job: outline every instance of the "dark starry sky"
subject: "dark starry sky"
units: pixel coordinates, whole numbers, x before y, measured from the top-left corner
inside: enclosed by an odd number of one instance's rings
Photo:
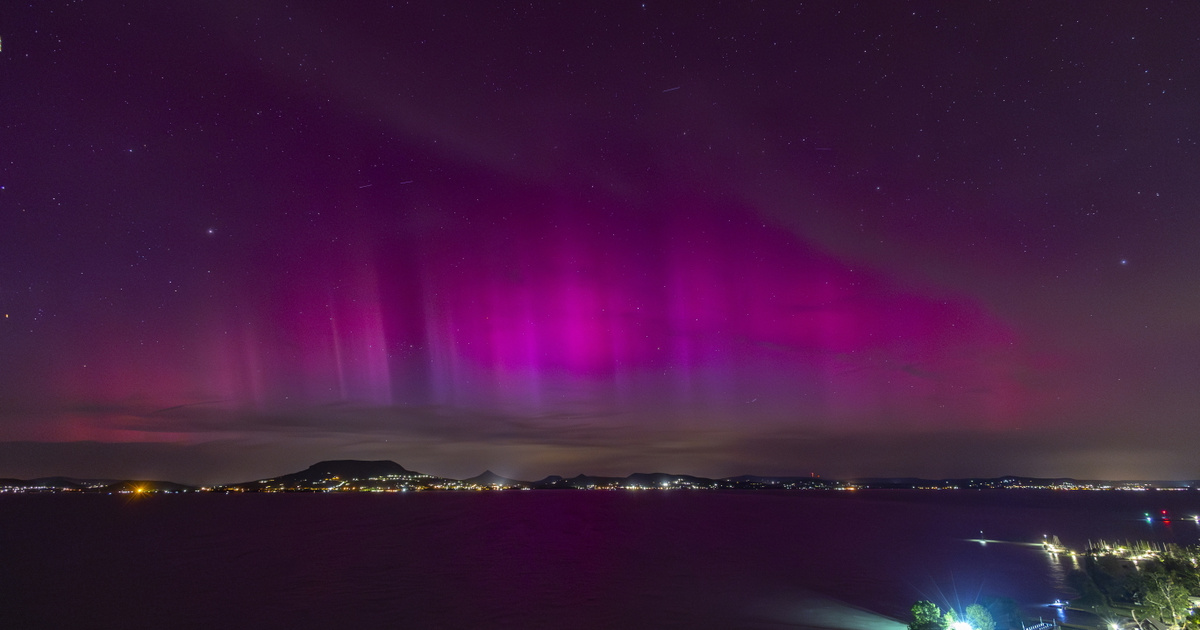
[[[1193,3],[572,2],[568,3],[131,3],[45,2],[0,11],[0,475],[154,476],[209,483],[273,475],[328,458],[387,458],[428,473],[466,477],[487,468],[515,477],[661,470],[708,475],[820,472],[827,475],[1071,475],[1079,477],[1197,478],[1200,415],[1200,9]]]

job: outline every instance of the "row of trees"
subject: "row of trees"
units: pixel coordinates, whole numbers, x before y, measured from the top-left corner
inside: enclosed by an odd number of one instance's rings
[[[935,603],[925,600],[915,602],[911,610],[913,619],[908,626],[908,630],[996,630],[996,624],[993,616],[986,607],[979,604],[968,605],[961,614],[950,608],[944,612]]]

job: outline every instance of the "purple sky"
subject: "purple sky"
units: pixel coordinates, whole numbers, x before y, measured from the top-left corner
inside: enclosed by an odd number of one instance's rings
[[[1040,3],[592,3],[496,8],[510,3],[291,3],[285,7],[216,1],[197,5],[52,3],[0,11],[0,476],[143,476],[207,483],[270,476],[330,458],[392,459],[426,473],[464,477],[488,468],[513,477],[644,472],[935,476],[1012,474],[1139,478],[1200,478],[1200,50],[1200,8],[1190,3],[1141,7],[1115,2],[1078,7]]]

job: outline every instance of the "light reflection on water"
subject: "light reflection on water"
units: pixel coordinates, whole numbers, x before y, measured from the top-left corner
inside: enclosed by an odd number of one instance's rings
[[[1067,570],[1063,567],[1064,559],[1072,557],[1068,555],[1053,554],[1042,551],[1042,555],[1046,558],[1050,579],[1057,589],[1061,591],[1069,591],[1066,581]]]
[[[827,599],[810,599],[793,603],[790,607],[789,614],[781,621],[790,622],[789,626],[817,630],[902,630],[907,627],[905,623],[890,619],[868,611],[854,608],[842,603]]]

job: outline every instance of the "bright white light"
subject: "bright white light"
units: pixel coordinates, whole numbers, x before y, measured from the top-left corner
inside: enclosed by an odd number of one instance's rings
[[[964,621],[959,621],[954,623],[950,626],[950,630],[974,630],[970,624]]]

